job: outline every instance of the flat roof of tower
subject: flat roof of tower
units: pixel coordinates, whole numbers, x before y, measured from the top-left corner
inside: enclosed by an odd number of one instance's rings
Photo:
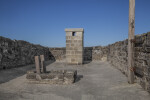
[[[82,28],[66,28],[65,31],[78,32],[83,32],[85,30]]]

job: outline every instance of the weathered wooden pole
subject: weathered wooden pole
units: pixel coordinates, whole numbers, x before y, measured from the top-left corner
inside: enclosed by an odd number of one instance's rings
[[[134,39],[135,25],[135,0],[129,0],[129,26],[128,41],[128,82],[131,84],[135,83],[134,82]]]

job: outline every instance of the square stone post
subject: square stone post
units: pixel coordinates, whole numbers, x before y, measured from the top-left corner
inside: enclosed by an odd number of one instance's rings
[[[40,67],[39,56],[35,56],[35,60],[36,72],[38,74],[40,74]]]
[[[46,71],[45,60],[44,62],[45,58],[44,60],[44,55],[40,55],[41,65],[41,72],[45,73]]]
[[[70,29],[65,29],[66,35],[66,60],[68,64],[83,64],[83,41],[84,29],[82,28],[72,28]]]

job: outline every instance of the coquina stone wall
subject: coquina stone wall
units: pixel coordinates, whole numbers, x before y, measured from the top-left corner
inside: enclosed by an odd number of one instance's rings
[[[61,61],[66,61],[66,48],[49,48],[43,47],[39,45],[35,45],[24,41],[11,40],[7,38],[1,37],[0,38],[0,69],[7,68],[9,68],[21,66],[34,63],[34,56],[37,55],[44,54],[46,60]],[[128,40],[123,40],[109,45],[104,47],[100,46],[92,47],[84,47],[84,53],[83,58],[84,56],[84,62],[89,61],[107,61],[122,72],[127,76],[128,69],[128,65],[127,59],[128,55],[127,52]],[[135,38],[135,76],[137,83],[138,83],[146,90],[150,92],[150,32],[139,35],[136,35]]]
[[[109,45],[104,47],[99,46],[93,47],[85,47],[84,50],[84,60],[87,61],[106,61],[106,60],[112,65],[118,69],[127,76],[128,74],[128,63],[127,61],[128,55],[127,51],[128,47],[128,40],[126,39],[127,40],[120,41]],[[135,51],[134,55],[135,65],[135,76],[136,82],[140,84],[143,88],[149,92],[150,92],[150,32],[139,35],[136,35],[135,38]]]
[[[87,62],[91,62],[92,60],[92,53],[93,47],[84,47],[84,51],[83,55],[84,59],[83,58],[85,64],[86,61]]]
[[[106,60],[107,56],[107,50],[108,52],[107,47],[95,46],[97,47],[84,47],[84,53],[83,54],[84,62],[97,61],[106,61],[107,59]],[[49,48],[50,51],[52,55],[50,57],[51,60],[57,61],[66,62],[66,48],[64,47],[60,48]]]
[[[107,47],[97,46],[95,47],[93,47],[92,54],[92,61],[107,61],[107,57],[108,49]]]
[[[135,51],[134,55],[135,63],[135,78],[138,80],[136,80],[143,88],[149,92],[150,92],[150,32],[146,33],[145,33],[141,35],[136,35],[135,38]],[[127,50],[128,40],[124,40],[124,41],[117,42],[108,46],[107,60],[114,66],[120,70],[125,74],[127,75],[128,67],[127,63],[128,65],[127,59],[128,55]]]
[[[6,38],[0,36],[0,69],[4,69],[9,68],[17,67],[25,65],[32,64],[34,63],[34,56],[44,54],[45,56],[45,60],[49,60],[50,58],[49,54],[50,55],[51,55],[49,51],[49,48],[38,45],[35,45],[25,41],[19,40],[13,40]]]
[[[66,48],[64,47],[60,48],[49,48],[49,52],[50,51],[52,55],[50,57],[51,60],[55,61],[59,61],[63,62],[66,61]]]
[[[143,34],[135,37],[136,41],[135,42],[135,65],[136,69],[135,73],[137,76],[138,82],[138,84],[139,82],[142,87],[150,92],[150,32]]]
[[[84,59],[85,63],[87,61],[106,61],[107,59],[107,55],[108,49],[109,48],[100,46],[97,46],[93,47],[85,47],[84,50]]]
[[[127,62],[127,58],[128,54],[127,56],[127,50],[128,40],[123,40],[125,41],[120,41],[113,44],[107,46],[108,50],[107,57],[107,61],[108,61],[114,66],[120,70],[125,74],[127,75],[127,65],[128,67]]]

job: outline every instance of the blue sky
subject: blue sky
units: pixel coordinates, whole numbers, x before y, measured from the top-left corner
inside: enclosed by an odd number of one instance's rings
[[[84,33],[84,45],[89,46],[106,45],[128,38],[128,18],[129,0],[0,0],[0,36],[8,37],[8,38],[28,41],[32,43],[50,47],[65,47],[65,33],[64,28],[84,28],[85,32]],[[150,31],[150,0],[136,0],[135,23],[135,34],[139,34],[144,33]]]

